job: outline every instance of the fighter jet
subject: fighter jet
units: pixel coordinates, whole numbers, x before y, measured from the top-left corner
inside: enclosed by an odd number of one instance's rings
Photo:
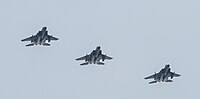
[[[106,63],[103,63],[103,61],[108,60],[114,59],[106,55],[102,54],[102,51],[100,46],[97,46],[95,50],[94,50],[88,55],[86,55],[82,57],[76,59],[77,61],[81,60],[85,60],[85,63],[79,64],[82,65],[95,64],[99,65],[103,65]]]
[[[41,31],[40,31],[35,35],[31,35],[33,36],[20,40],[23,41],[31,41],[31,43],[26,45],[27,46],[39,45],[50,46],[50,44],[45,41],[51,42],[49,41],[54,40],[58,40],[58,38],[51,36],[53,35],[48,35],[47,27],[43,27]]]
[[[165,65],[166,66],[162,69],[161,69],[159,73],[154,72],[156,73],[152,75],[145,78],[143,79],[154,79],[154,81],[148,83],[150,84],[160,82],[174,82],[172,81],[173,77],[178,77],[182,75],[178,74],[174,73],[176,72],[171,72],[171,69],[169,64]],[[171,80],[168,79],[170,76]]]

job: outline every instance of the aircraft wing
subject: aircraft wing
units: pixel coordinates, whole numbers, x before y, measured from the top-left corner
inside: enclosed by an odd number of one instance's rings
[[[109,60],[114,58],[107,56],[105,56],[105,59],[109,59]]]
[[[151,79],[155,78],[155,75],[157,74],[154,74],[145,78],[143,79]]]
[[[175,76],[173,77],[177,77],[181,76],[181,75],[174,72],[171,72],[171,75]]]
[[[87,56],[84,56],[76,59],[77,61],[80,60],[86,60]]]
[[[113,59],[113,58],[106,55],[102,55],[102,59],[103,58],[108,60]]]
[[[50,40],[58,40],[58,38],[52,36],[48,36],[50,37]]]
[[[33,36],[20,40],[23,41],[30,41],[35,37]]]

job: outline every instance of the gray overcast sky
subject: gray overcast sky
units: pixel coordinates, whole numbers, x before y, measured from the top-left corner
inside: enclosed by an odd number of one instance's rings
[[[200,38],[200,12],[200,0],[97,0],[8,0],[0,0],[0,8],[1,46],[0,57],[1,61],[0,72],[0,99],[161,99],[196,99],[200,97],[199,91],[200,87],[199,71],[200,67],[199,56],[200,58]],[[75,58],[79,57],[91,52],[97,45],[101,46],[104,53],[115,58],[110,61],[106,61],[106,65],[103,67],[92,65],[85,67],[79,67],[80,62],[76,62]],[[24,46],[30,42],[22,42],[19,40],[37,33],[43,26],[47,26],[50,34],[59,38],[59,41],[51,42],[51,47],[36,46],[27,48]],[[161,83],[148,85],[149,80],[144,80],[144,77],[159,71],[167,63],[171,63],[172,70],[182,75],[181,77],[175,78],[173,83]]]

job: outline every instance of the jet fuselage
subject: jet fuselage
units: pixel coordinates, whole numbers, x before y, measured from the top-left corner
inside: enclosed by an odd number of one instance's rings
[[[165,68],[161,69],[159,73],[157,73],[156,78],[155,76],[154,80],[160,82],[164,82],[168,81],[168,78],[171,77],[171,72],[168,64],[167,66],[166,64]]]
[[[101,53],[100,46],[97,46],[99,47],[95,47],[97,48],[91,52],[88,57],[86,61],[87,62],[91,64],[96,64],[100,63],[100,58],[101,60],[100,56],[101,58]]]
[[[33,42],[35,45],[41,45],[45,44],[48,39],[48,37],[47,28],[45,27],[43,27],[42,30],[37,33],[35,37],[35,41],[34,39]]]

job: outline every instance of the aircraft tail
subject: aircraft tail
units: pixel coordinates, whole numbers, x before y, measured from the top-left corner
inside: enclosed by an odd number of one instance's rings
[[[149,82],[149,84],[157,83],[157,81],[151,81],[153,82]]]
[[[34,46],[33,42],[32,44],[30,44],[26,45],[26,47],[30,46]]]
[[[50,46],[50,44],[46,43],[42,44],[45,46]]]
[[[100,62],[98,63],[96,64],[98,65],[104,65],[105,63]]]
[[[167,82],[174,82],[171,80],[166,80],[168,81],[164,81]]]
[[[80,64],[81,66],[84,65],[88,65],[88,63],[84,63]]]

